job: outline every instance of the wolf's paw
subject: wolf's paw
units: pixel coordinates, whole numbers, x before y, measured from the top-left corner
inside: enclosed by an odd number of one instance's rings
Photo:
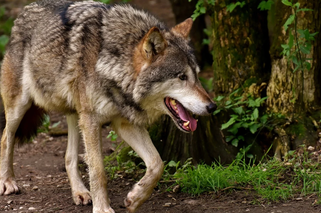
[[[87,189],[87,191],[81,192],[74,192],[73,195],[73,199],[75,204],[78,205],[88,205],[92,204],[92,200],[89,192]]]
[[[93,209],[93,213],[115,213],[115,211],[110,207],[106,209],[103,210],[97,209],[94,207]]]
[[[150,193],[137,193],[137,184],[132,191],[128,193],[127,197],[124,201],[125,206],[127,209],[129,213],[134,213],[142,204],[150,195]]]
[[[5,195],[16,194],[20,192],[19,187],[18,189],[17,183],[13,180],[9,179],[5,179],[5,180],[1,178],[0,179],[0,195]]]

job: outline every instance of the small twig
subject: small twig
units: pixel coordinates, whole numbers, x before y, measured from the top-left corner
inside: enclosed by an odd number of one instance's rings
[[[15,202],[28,203],[40,203],[43,201],[41,200],[25,200],[19,199],[21,200],[15,200]]]

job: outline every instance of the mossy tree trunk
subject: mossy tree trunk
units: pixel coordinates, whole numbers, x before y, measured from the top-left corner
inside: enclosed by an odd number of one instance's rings
[[[278,136],[274,142],[276,145],[275,150],[283,150],[276,153],[278,157],[282,157],[290,149],[296,149],[302,144],[309,145],[315,143],[317,138],[315,121],[319,116],[314,115],[316,111],[321,109],[321,88],[320,84],[321,78],[321,34],[321,1],[317,0],[299,0],[300,8],[310,8],[314,11],[306,12],[299,12],[297,20],[297,29],[308,29],[310,33],[319,32],[315,39],[312,50],[308,58],[312,58],[311,62],[312,66],[310,72],[306,69],[293,72],[295,67],[293,63],[286,58],[281,56],[282,49],[281,44],[288,44],[289,32],[295,33],[291,26],[286,32],[283,26],[289,16],[293,13],[292,9],[284,5],[279,1],[275,1],[275,10],[276,22],[273,30],[275,34],[272,39],[271,49],[270,50],[272,62],[272,68],[271,77],[268,85],[267,92],[268,97],[267,102],[268,108],[271,112],[278,113],[285,115],[288,121],[288,126],[279,126],[276,131]],[[278,134],[280,131],[282,134]]]
[[[257,9],[260,0],[248,0],[243,8],[237,7],[230,13],[226,10],[226,6],[234,1],[217,0],[214,10],[212,22],[213,28],[213,52],[214,61],[213,65],[214,73],[214,86],[216,95],[224,94],[224,95],[228,94],[242,86],[247,80],[252,79],[249,83],[254,82],[261,82],[268,79],[270,72],[269,41],[267,23],[267,13]]]
[[[266,12],[261,12],[256,9],[260,1],[248,1],[244,8],[238,8],[231,13],[227,12],[225,7],[230,1],[217,1],[215,8],[210,8],[212,21],[213,34],[212,35],[214,58],[214,89],[216,94],[226,94],[241,86],[246,80],[250,78],[263,81],[269,76],[270,65],[268,32],[266,20],[267,16]],[[211,163],[217,160],[223,163],[227,163],[232,161],[238,151],[236,148],[225,142],[223,133],[220,129],[222,123],[226,122],[227,115],[218,117],[214,116],[204,117],[199,117],[198,126],[197,130],[192,134],[187,134],[183,133],[167,118],[155,125],[150,131],[154,141],[164,160],[172,160],[184,162],[188,158],[192,157],[195,162],[200,162]]]

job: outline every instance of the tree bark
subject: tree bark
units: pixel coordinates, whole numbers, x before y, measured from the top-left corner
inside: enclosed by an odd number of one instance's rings
[[[308,58],[312,58],[311,62],[312,66],[310,71],[306,70],[293,72],[295,66],[287,58],[280,55],[282,51],[281,44],[286,44],[288,41],[290,28],[285,32],[283,26],[289,16],[293,12],[290,7],[283,5],[280,0],[275,2],[275,9],[276,21],[274,29],[275,35],[272,39],[272,43],[270,51],[272,62],[272,74],[268,85],[267,92],[268,97],[267,101],[268,111],[284,115],[287,121],[285,125],[279,125],[275,132],[277,136],[274,142],[274,150],[284,150],[280,153],[276,153],[280,158],[285,155],[289,149],[297,149],[301,144],[310,145],[315,145],[317,138],[317,124],[316,120],[320,120],[321,101],[320,88],[321,72],[321,34],[320,36],[321,28],[321,2],[318,0],[299,0],[300,8],[312,8],[313,12],[298,12],[298,20],[297,29],[309,29],[310,33],[319,32],[314,41],[312,50]],[[284,137],[291,138],[287,144],[281,143]],[[283,135],[278,133],[283,131]]]
[[[273,37],[270,53],[271,51],[272,65],[272,72],[267,91],[268,98],[267,102],[269,109],[273,112],[284,114],[291,117],[295,116],[295,113],[303,113],[303,114],[312,108],[320,107],[320,84],[316,83],[321,80],[320,71],[320,63],[321,59],[320,48],[320,33],[317,36],[311,54],[307,57],[313,58],[311,70],[297,71],[293,73],[294,67],[292,63],[288,62],[287,58],[280,55],[282,51],[281,44],[285,44],[289,41],[287,40],[289,31],[285,32],[283,26],[288,17],[292,14],[292,10],[287,6],[283,5],[279,0],[275,2],[277,22],[276,21],[274,31],[277,35]],[[314,12],[299,12],[298,17],[298,29],[309,29],[310,32],[320,32],[320,11],[320,1],[316,0],[312,1],[308,0],[300,0],[299,2],[301,8],[313,8]]]
[[[237,7],[230,13],[225,8],[231,1],[217,0],[212,17],[213,35],[213,56],[214,61],[213,65],[214,73],[214,86],[216,95],[223,94],[225,95],[230,93],[240,87],[245,83],[249,83],[245,86],[250,86],[251,82],[262,82],[268,79],[270,72],[269,41],[267,23],[267,13],[264,11],[259,11],[257,8],[261,0],[248,0],[243,8]],[[250,80],[249,82],[245,81]]]

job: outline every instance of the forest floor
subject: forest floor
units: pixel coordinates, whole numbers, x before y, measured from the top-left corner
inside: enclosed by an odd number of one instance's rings
[[[65,171],[64,158],[67,142],[67,135],[56,136],[52,136],[47,133],[40,133],[31,143],[15,148],[14,168],[17,181],[21,190],[21,194],[0,197],[0,212],[17,212],[21,213],[28,212],[45,212],[74,213],[91,212],[93,206],[78,206],[74,205],[71,197],[71,191],[67,175]],[[206,193],[194,197],[182,192],[169,192],[163,187],[155,189],[151,197],[139,209],[138,213],[158,213],[162,212],[177,213],[208,213],[212,212],[231,213],[253,212],[254,213],[304,213],[321,212],[321,206],[315,204],[318,198],[317,194],[306,197],[297,197],[285,202],[280,202],[272,203],[261,199],[252,190],[234,190],[229,192],[215,193]],[[108,182],[108,191],[112,206],[116,212],[126,212],[123,201],[133,185],[137,180],[125,176]],[[112,143],[106,137],[110,129],[104,127],[103,132],[103,152],[106,156],[111,153],[113,149]],[[53,114],[51,117],[51,124],[61,121],[59,126],[65,133],[67,130],[67,126],[63,115]],[[85,165],[81,159],[80,164],[83,179],[88,187],[88,176]],[[80,147],[80,160],[82,157],[83,147]]]
[[[40,212],[79,213],[92,211],[92,206],[78,206],[74,205],[71,197],[71,191],[67,175],[65,171],[64,158],[67,142],[67,135],[53,137],[46,133],[41,133],[32,142],[21,147],[16,147],[14,155],[14,167],[16,178],[21,190],[21,194],[0,197],[0,212]],[[283,202],[270,203],[259,198],[253,191],[239,190],[218,194],[206,193],[194,197],[182,192],[169,192],[162,188],[154,190],[150,198],[142,206],[138,212],[145,213],[161,213],[165,212],[174,213],[208,213],[212,212],[231,213],[251,212],[256,213],[306,213],[321,212],[321,206],[315,204],[318,198],[317,194],[306,197],[299,197]],[[108,183],[108,191],[112,206],[115,212],[126,212],[123,201],[133,185],[137,180],[124,177],[113,180]],[[168,0],[132,0],[132,3],[155,14],[170,26],[173,26],[175,22]],[[103,128],[103,152],[107,155],[113,151],[112,142],[105,138],[109,131],[108,128]],[[5,1],[5,5],[11,7],[14,15],[19,9],[21,2],[26,2],[26,0]],[[59,128],[66,130],[66,125],[64,115],[54,114],[51,118],[52,123],[61,121]],[[88,187],[88,176],[84,165],[81,169],[83,179]],[[83,153],[82,146],[79,153]]]

